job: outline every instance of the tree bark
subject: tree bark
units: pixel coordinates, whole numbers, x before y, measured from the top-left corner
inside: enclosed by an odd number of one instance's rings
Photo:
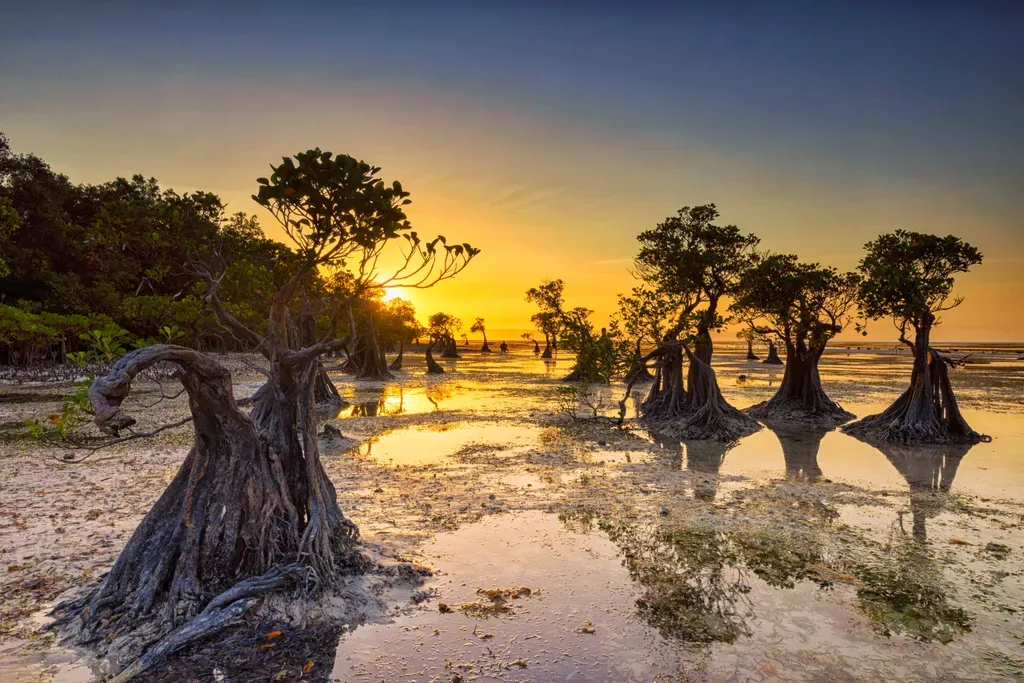
[[[135,376],[157,362],[175,362],[182,370],[181,381],[188,395],[195,432],[194,444],[176,476],[136,530],[103,582],[81,599],[59,605],[53,613],[66,639],[78,644],[100,644],[103,648],[133,655],[202,612],[213,597],[244,579],[262,575],[274,567],[297,563],[308,566],[325,585],[341,566],[360,566],[356,546],[359,529],[340,512],[334,490],[321,465],[317,446],[313,388],[319,365],[315,358],[289,365],[286,357],[274,363],[270,381],[256,393],[252,417],[245,415],[235,404],[230,373],[210,358],[184,347],[161,345],[135,350],[119,360],[105,377],[97,378],[88,393],[98,427],[114,435],[136,423],[121,407]]]
[[[830,425],[837,425],[852,419],[854,415],[844,410],[829,397],[822,388],[818,366],[824,348],[809,349],[803,343],[786,342],[787,357],[783,379],[775,395],[769,400],[748,408],[745,412],[752,417],[764,420],[811,422]]]
[[[772,341],[768,341],[768,345],[769,349],[767,358],[762,362],[766,364],[780,365],[784,363],[778,355],[776,344]]]
[[[948,368],[951,362],[930,345],[930,325],[922,325],[917,329],[913,345],[914,361],[909,388],[888,408],[880,414],[869,416],[845,426],[842,430],[853,435],[884,441],[903,443],[976,443],[989,439],[971,428],[961,414],[950,382]]]
[[[393,360],[389,366],[390,371],[398,371],[402,369],[404,354],[404,340],[399,343],[399,348],[397,357]]]
[[[710,364],[689,348],[684,346],[689,363],[687,386],[687,413],[685,421],[676,431],[683,439],[731,441],[761,429],[757,422],[726,402],[720,391],[715,373]],[[710,337],[708,337],[702,354],[709,360],[711,356]]]
[[[491,353],[491,350],[488,344],[485,331],[483,334],[483,344],[481,350],[482,353]]]
[[[427,374],[443,374],[445,371],[434,359],[432,352],[434,344],[432,343],[427,346],[426,353]]]
[[[318,405],[323,405],[342,406],[346,403],[342,398],[335,385],[334,385],[322,363],[318,363],[318,370],[315,378],[314,389],[314,402]]]
[[[747,351],[746,360],[758,360],[758,358],[755,354],[753,350],[753,342],[748,339],[747,342]]]
[[[553,350],[552,345],[551,338],[549,333],[545,332],[545,340],[546,342],[544,350],[541,357],[545,359],[551,359],[553,356]]]
[[[445,341],[444,350],[441,357],[449,359],[456,359],[461,358],[458,352],[457,345],[454,337],[449,336]]]

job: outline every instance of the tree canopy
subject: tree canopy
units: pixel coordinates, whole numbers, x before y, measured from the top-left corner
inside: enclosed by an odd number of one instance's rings
[[[968,272],[972,266],[979,265],[983,257],[979,250],[960,238],[950,235],[943,237],[902,230],[884,234],[865,245],[866,252],[857,269],[864,276],[859,289],[858,303],[864,315],[872,319],[891,317],[903,334],[908,325],[918,328],[930,326],[938,322],[938,315],[959,305],[963,299],[953,296],[954,274]]]

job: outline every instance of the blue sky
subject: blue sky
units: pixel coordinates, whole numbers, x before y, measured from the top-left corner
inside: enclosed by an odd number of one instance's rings
[[[143,172],[175,187],[204,186],[242,202],[252,179],[274,158],[314,144],[356,154],[398,172],[418,203],[429,192],[422,219],[431,228],[444,214],[486,246],[497,239],[476,226],[481,220],[528,237],[535,228],[568,242],[599,236],[574,262],[573,250],[554,245],[535,258],[555,276],[600,261],[629,260],[635,235],[683,204],[717,201],[727,220],[760,233],[771,246],[852,268],[861,244],[882,229],[957,230],[1016,267],[985,267],[976,285],[993,287],[1023,265],[1024,165],[1024,3],[812,2],[631,3],[378,3],[348,10],[339,3],[56,3],[5,3],[0,12],[0,126],[19,150],[34,151],[77,180],[100,181],[119,173]],[[592,292],[583,273],[582,297]],[[1024,286],[1010,288],[1024,302]]]

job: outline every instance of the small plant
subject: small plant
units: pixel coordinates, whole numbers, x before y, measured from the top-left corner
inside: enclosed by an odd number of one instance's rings
[[[130,336],[128,332],[117,326],[112,325],[101,329],[94,330],[81,334],[80,338],[89,345],[95,360],[103,364],[108,364],[125,353],[126,349],[124,345],[128,340]]]
[[[585,383],[573,383],[562,386],[557,389],[557,403],[556,412],[575,421],[600,419],[607,406],[601,393]]]
[[[59,412],[48,415],[45,419],[27,419],[28,428],[31,435],[38,440],[55,441],[62,443],[71,441],[76,431],[85,424],[91,421],[94,414],[87,394],[97,374],[89,368],[105,367],[125,352],[124,344],[130,335],[124,330],[115,326],[108,326],[102,329],[93,330],[81,334],[80,338],[90,346],[88,350],[69,353],[66,357],[86,373],[86,377],[74,383],[74,392],[65,401]]]

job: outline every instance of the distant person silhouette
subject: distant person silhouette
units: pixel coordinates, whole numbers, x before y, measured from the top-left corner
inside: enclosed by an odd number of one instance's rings
[[[508,350],[508,346],[506,342],[502,341],[499,347],[502,354],[506,354]]]

